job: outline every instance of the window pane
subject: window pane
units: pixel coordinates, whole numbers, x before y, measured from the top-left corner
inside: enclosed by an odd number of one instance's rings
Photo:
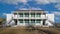
[[[29,13],[24,13],[25,17],[29,17]]]
[[[38,19],[37,21],[36,19],[36,23],[41,23],[41,20]]]
[[[23,24],[23,20],[19,20],[21,24],[22,22]]]
[[[31,20],[31,23],[35,23],[35,20]]]
[[[25,23],[29,23],[29,20],[25,20],[24,19]]]
[[[36,13],[36,17],[40,17],[42,15],[40,13]]]
[[[20,17],[23,17],[23,13],[19,13]]]
[[[35,13],[31,13],[31,17],[35,17]]]

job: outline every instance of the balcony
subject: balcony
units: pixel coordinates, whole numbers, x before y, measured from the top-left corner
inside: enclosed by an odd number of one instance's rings
[[[46,16],[44,15],[39,16],[41,17],[35,17],[37,16],[33,17],[29,16],[30,17],[24,17],[26,16],[20,17],[20,15],[15,15],[14,14],[13,19],[46,19]]]

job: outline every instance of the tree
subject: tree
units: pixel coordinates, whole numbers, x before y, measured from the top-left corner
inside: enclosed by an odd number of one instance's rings
[[[6,20],[4,18],[0,18],[0,26],[2,23],[3,22]]]

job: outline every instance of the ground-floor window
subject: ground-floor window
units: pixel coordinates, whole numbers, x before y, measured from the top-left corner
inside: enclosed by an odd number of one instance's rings
[[[41,20],[39,19],[33,20],[35,19],[23,19],[25,20],[21,19],[18,21],[21,23],[31,23],[29,24],[37,23],[41,23]]]
[[[30,21],[30,23],[35,23],[35,21],[36,20],[32,19],[28,21]]]
[[[41,17],[41,14],[40,13],[36,13],[36,17]]]
[[[25,23],[29,23],[29,20],[25,19],[24,21]]]
[[[41,20],[37,19],[36,22],[37,23],[41,23]]]
[[[22,19],[18,21],[21,23],[23,23],[23,19]]]

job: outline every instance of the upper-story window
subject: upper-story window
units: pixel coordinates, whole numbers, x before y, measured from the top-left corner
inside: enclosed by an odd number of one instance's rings
[[[35,17],[35,13],[31,13],[31,17]]]
[[[29,17],[29,13],[24,13],[25,18],[26,17]]]
[[[19,13],[20,17],[23,17],[23,13]]]
[[[36,17],[41,17],[41,14],[40,13],[36,13]]]

